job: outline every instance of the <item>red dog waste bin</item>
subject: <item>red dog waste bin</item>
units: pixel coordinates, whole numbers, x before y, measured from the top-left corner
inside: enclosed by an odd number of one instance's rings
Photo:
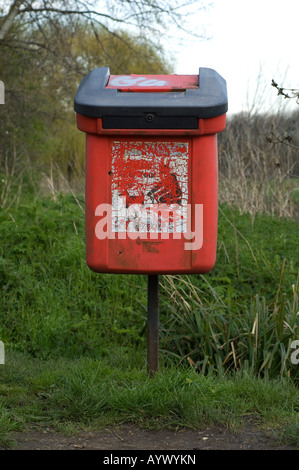
[[[218,199],[218,170],[217,133],[225,129],[227,105],[226,81],[213,69],[199,68],[199,75],[111,75],[108,67],[93,69],[82,81],[76,94],[74,108],[76,112],[78,128],[86,134],[86,260],[89,267],[96,272],[153,274],[180,273],[205,273],[213,268],[216,258]]]

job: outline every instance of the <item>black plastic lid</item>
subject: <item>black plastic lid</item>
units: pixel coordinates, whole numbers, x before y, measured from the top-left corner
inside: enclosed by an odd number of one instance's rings
[[[107,87],[110,75],[110,71],[108,67],[94,69],[81,81],[74,99],[74,109],[77,113],[94,118],[102,118],[103,128],[122,129],[134,128],[139,129],[197,129],[197,118],[213,118],[226,113],[228,108],[226,82],[215,70],[207,68],[199,68],[198,87],[177,91],[159,91],[159,87],[154,92],[129,92]]]

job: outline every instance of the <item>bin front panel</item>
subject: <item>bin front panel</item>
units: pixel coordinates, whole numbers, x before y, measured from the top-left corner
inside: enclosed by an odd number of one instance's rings
[[[215,259],[217,232],[217,150],[214,135],[203,138],[167,138],[100,136],[89,134],[87,138],[86,167],[86,247],[87,265],[96,272],[144,273],[178,273],[205,272],[213,266]],[[196,178],[196,185],[191,185],[191,176]]]

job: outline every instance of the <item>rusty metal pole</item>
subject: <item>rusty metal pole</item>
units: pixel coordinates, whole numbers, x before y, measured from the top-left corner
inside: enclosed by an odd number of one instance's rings
[[[158,372],[159,364],[159,275],[148,275],[148,301],[147,334],[147,370],[149,375],[154,375],[155,372]]]

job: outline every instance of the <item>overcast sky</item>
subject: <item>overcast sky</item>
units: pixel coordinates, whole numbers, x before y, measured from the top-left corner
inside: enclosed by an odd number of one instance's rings
[[[213,5],[207,13],[200,13],[194,16],[192,20],[195,30],[204,22],[207,36],[211,36],[211,40],[197,40],[189,41],[181,46],[175,46],[174,50],[177,63],[175,73],[182,74],[198,74],[198,67],[209,67],[214,69],[222,75],[227,81],[229,104],[229,113],[235,113],[246,109],[254,104],[260,109],[267,111],[271,105],[280,103],[285,104],[285,100],[277,96],[275,89],[271,85],[272,78],[282,86],[289,88],[299,88],[299,63],[298,59],[299,39],[299,0],[214,0]],[[295,107],[295,100],[288,100],[287,107]]]

